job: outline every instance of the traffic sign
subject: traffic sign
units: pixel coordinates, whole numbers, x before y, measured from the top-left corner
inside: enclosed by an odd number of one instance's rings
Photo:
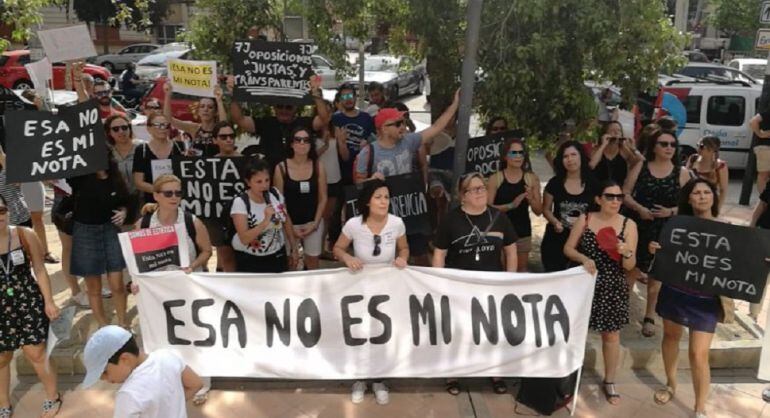
[[[770,1],[763,1],[762,3],[760,17],[760,23],[763,24],[770,24]]]
[[[770,29],[759,29],[757,33],[756,38],[755,49],[770,50]]]

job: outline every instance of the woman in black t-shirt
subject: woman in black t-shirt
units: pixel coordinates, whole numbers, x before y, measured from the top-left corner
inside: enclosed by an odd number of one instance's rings
[[[458,189],[462,204],[448,213],[438,231],[434,242],[433,267],[481,271],[503,271],[516,272],[517,266],[516,233],[509,219],[496,209],[487,205],[488,195],[484,179],[479,173],[470,173],[460,178]],[[446,391],[453,395],[458,395],[460,391],[457,379],[451,379],[447,383]],[[494,391],[499,394],[507,392],[505,383],[497,378],[493,378]]]
[[[154,196],[153,181],[163,174],[172,174],[170,158],[174,155],[182,155],[183,151],[179,145],[169,137],[170,125],[166,117],[161,114],[150,114],[147,120],[147,128],[151,136],[151,140],[136,147],[134,155],[132,172],[136,189],[144,192],[144,203],[155,203]]]
[[[543,214],[548,221],[541,245],[542,262],[546,272],[565,270],[568,266],[568,260],[564,254],[563,250],[573,224],[577,219],[587,213],[594,200],[597,187],[581,144],[575,141],[568,141],[560,146],[554,159],[555,177],[551,178],[547,184],[543,196]]]
[[[634,146],[632,138],[626,138],[623,132],[622,125],[617,121],[609,121],[603,128],[599,140],[599,145],[593,148],[589,163],[595,177],[600,182],[611,180],[621,185],[623,185],[627,176],[629,168],[637,161],[643,158]]]
[[[315,140],[308,128],[299,127],[293,130],[286,150],[288,158],[276,166],[274,174],[274,185],[284,196],[288,214],[291,219],[295,238],[303,243],[304,267],[309,270],[319,269],[319,257],[323,249],[323,216],[326,205],[327,193],[326,173],[322,165],[318,161],[315,145]]]

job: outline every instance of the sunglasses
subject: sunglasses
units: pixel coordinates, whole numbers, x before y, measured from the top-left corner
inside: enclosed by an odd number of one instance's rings
[[[658,141],[657,144],[658,145],[662,148],[674,148],[676,147],[676,143],[674,142],[662,141]]]
[[[292,138],[292,139],[294,143],[309,144],[311,143],[311,139],[308,137],[300,137],[296,136]]]
[[[480,194],[486,191],[487,190],[486,186],[479,186],[477,187],[466,189],[464,193],[467,194]]]
[[[341,94],[340,97],[341,100],[349,100],[354,98],[354,94],[350,93],[346,93],[348,94]]]
[[[622,193],[618,194],[607,193],[603,193],[602,196],[605,200],[610,201],[616,200],[617,201],[621,202],[624,200],[625,194]]]
[[[4,215],[8,213],[9,209],[8,208],[4,206],[0,206],[0,215]]]
[[[180,198],[184,195],[183,194],[181,190],[175,190],[171,191],[162,191],[160,192],[164,197],[169,198],[175,197]]]
[[[290,105],[275,105],[275,108],[279,110],[293,110],[294,108],[294,106]]]
[[[152,126],[159,129],[168,129],[170,125],[167,123],[154,123],[150,126]]]
[[[395,122],[387,124],[384,124],[384,126],[392,126],[400,128],[401,127],[405,124],[405,122],[404,120],[400,120]]]
[[[234,133],[230,133],[232,134],[218,134],[217,137],[218,139],[223,140],[234,140],[236,136]]]
[[[157,110],[161,109],[161,106],[158,104],[149,104],[145,106],[146,109]]]
[[[381,250],[380,245],[382,240],[380,235],[375,234],[373,237],[374,239],[374,247],[373,251],[372,256],[376,257],[380,255],[381,254]]]
[[[120,131],[129,131],[130,127],[127,125],[121,125],[117,126],[114,126],[110,127],[110,130],[115,133],[119,132]]]
[[[94,92],[94,96],[99,97],[105,97],[109,95],[111,93],[108,91],[100,91],[98,92]]]
[[[520,151],[511,150],[506,154],[510,157],[514,158],[519,157],[523,157],[525,154],[524,150]]]

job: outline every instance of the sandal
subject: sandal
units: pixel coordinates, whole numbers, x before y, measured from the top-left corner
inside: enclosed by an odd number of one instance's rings
[[[60,263],[60,259],[59,259],[54,255],[50,252],[47,252],[44,257],[44,259],[45,263],[52,264],[56,264]]]
[[[642,330],[641,332],[644,337],[653,337],[655,334],[655,322],[652,318],[646,317],[643,319]]]
[[[671,401],[675,394],[675,389],[667,385],[659,389],[654,392],[654,401],[659,405],[664,405]]]
[[[492,381],[493,391],[497,394],[503,394],[507,393],[507,387],[504,381],[500,379],[498,380],[494,380]]]
[[[620,394],[617,393],[614,383],[603,381],[603,389],[607,402],[613,405],[617,405],[620,400]]]
[[[461,391],[460,390],[459,383],[456,379],[452,381],[447,381],[445,387],[446,390],[450,395],[457,396],[459,395]]]
[[[11,418],[13,415],[13,407],[11,406],[7,406],[9,407],[4,407],[0,408],[0,418]]]
[[[193,405],[198,406],[200,406],[207,402],[208,398],[208,391],[204,392],[206,393],[196,393],[192,401]]]
[[[45,400],[42,405],[43,413],[40,418],[46,418],[53,417],[58,414],[59,410],[60,410],[63,403],[60,394],[57,394],[57,398],[54,400]]]

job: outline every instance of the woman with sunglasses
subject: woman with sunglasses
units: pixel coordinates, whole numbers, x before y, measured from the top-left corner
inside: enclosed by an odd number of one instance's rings
[[[247,162],[241,171],[241,179],[246,185],[247,191],[233,200],[230,213],[236,234],[231,238],[238,272],[263,273],[280,273],[293,268],[297,262],[298,253],[291,220],[287,215],[284,197],[277,189],[271,186],[270,166],[266,160],[252,159]],[[287,260],[287,246],[289,255],[289,260]]]
[[[647,250],[649,243],[657,238],[666,221],[677,213],[677,199],[681,188],[690,178],[688,170],[678,164],[678,141],[673,133],[659,129],[649,130],[645,151],[645,161],[638,162],[631,170],[624,185],[625,205],[633,212],[632,217],[637,222],[639,234],[637,250],[637,267],[642,272],[648,272],[652,256]],[[650,277],[647,281],[647,301],[642,333],[646,337],[655,336],[655,323],[653,318],[660,282]]]
[[[323,167],[318,161],[315,146],[315,142],[310,130],[304,127],[300,127],[293,130],[287,152],[288,158],[275,167],[274,179],[275,187],[285,196],[287,210],[292,222],[295,238],[303,244],[304,266],[306,270],[319,269],[319,257],[323,249],[323,215],[326,207],[327,193],[326,173]]]
[[[546,272],[560,271],[566,269],[569,261],[564,254],[564,246],[569,236],[572,226],[579,218],[587,213],[594,202],[598,187],[588,164],[588,160],[581,144],[573,140],[568,140],[558,148],[554,161],[555,176],[548,181],[543,194],[543,214],[548,222],[541,244],[542,263]]]
[[[719,199],[718,203],[721,210],[727,194],[727,190],[729,182],[729,173],[727,163],[719,158],[719,152],[721,144],[720,139],[714,136],[703,136],[698,143],[698,153],[694,154],[687,160],[686,167],[691,173],[698,177],[703,178],[711,182],[717,188]]]
[[[135,187],[144,193],[144,203],[150,203],[154,202],[152,182],[161,175],[171,173],[171,156],[176,155],[183,155],[184,153],[181,147],[169,137],[170,125],[167,118],[162,114],[151,114],[147,120],[148,130],[152,138],[148,143],[143,143],[135,149],[134,162],[132,170]]]
[[[460,206],[448,212],[437,232],[434,242],[435,249],[433,255],[432,266],[440,268],[454,268],[464,270],[487,271],[504,271],[515,272],[518,266],[517,257],[517,235],[511,222],[495,208],[488,205],[488,194],[484,179],[480,173],[470,173],[461,177],[458,186],[458,195],[462,201]],[[461,392],[457,379],[449,379],[446,386],[447,392],[456,396]],[[499,378],[492,379],[494,391],[499,394],[505,393],[507,389],[505,383]]]
[[[589,164],[596,179],[601,182],[608,180],[612,180],[618,184],[623,185],[627,176],[629,167],[633,165],[637,161],[641,159],[641,154],[634,148],[633,139],[625,137],[621,123],[613,119],[602,126],[599,141],[599,146],[593,148],[590,159]]]
[[[359,271],[367,264],[391,264],[399,268],[406,268],[409,255],[409,250],[406,237],[406,229],[402,219],[389,213],[390,196],[388,187],[384,181],[379,179],[375,179],[365,182],[357,200],[357,205],[360,215],[353,217],[346,222],[338,239],[334,246],[333,250],[335,257],[343,262],[353,272]],[[389,395],[387,386],[381,381],[377,381],[372,384],[372,389],[377,403],[383,405],[389,403]],[[353,384],[351,398],[353,403],[359,403],[363,401],[365,392],[367,387],[365,381],[357,381]],[[347,252],[352,242],[353,254]]]
[[[491,175],[488,182],[488,204],[506,215],[514,227],[518,239],[516,243],[517,253],[517,272],[524,272],[528,271],[528,259],[531,248],[531,240],[532,230],[529,212],[530,206],[533,213],[538,216],[542,214],[542,203],[540,189],[540,182],[538,176],[532,171],[528,153],[522,140],[518,138],[508,138],[501,145],[501,164],[502,170]]]
[[[62,406],[62,400],[57,388],[56,367],[46,357],[46,341],[49,330],[49,322],[59,317],[59,310],[54,301],[50,279],[44,264],[44,255],[41,243],[32,230],[11,225],[9,208],[5,199],[0,194],[0,273],[2,277],[0,284],[0,310],[2,317],[0,324],[0,418],[10,418],[13,413],[9,392],[10,380],[10,365],[15,351],[20,348],[33,367],[45,390],[45,399],[42,405],[42,417],[54,417]]]
[[[603,382],[604,393],[608,402],[613,405],[619,404],[620,396],[615,389],[614,382],[620,354],[620,331],[629,321],[629,289],[626,279],[626,273],[636,267],[635,250],[638,236],[635,223],[619,213],[624,199],[621,187],[612,180],[606,180],[601,187],[601,194],[594,199],[600,209],[589,213],[575,222],[564,249],[565,255],[571,260],[582,265],[591,274],[596,276],[596,283],[589,321],[589,328],[601,333],[605,375]]]
[[[214,98],[206,97],[198,99],[195,115],[200,122],[194,122],[184,121],[173,117],[171,106],[173,87],[170,82],[166,82],[163,87],[165,95],[163,110],[163,114],[173,127],[188,134],[192,139],[190,154],[206,156],[212,156],[218,152],[216,145],[214,143],[214,127],[217,121],[227,121],[227,114],[222,99],[223,91],[218,85],[214,89]]]
[[[122,274],[125,264],[117,235],[126,218],[126,206],[129,198],[126,184],[111,152],[107,152],[108,168],[92,174],[66,179],[72,189],[73,203],[72,218],[73,222],[72,249],[70,267],[72,275],[84,276],[89,300],[94,316],[100,327],[109,324],[104,311],[101,296],[101,277],[106,274],[109,282],[119,325],[128,328],[129,324],[126,319],[126,293]]]
[[[663,337],[661,348],[667,381],[665,385],[654,392],[654,401],[661,405],[668,403],[675,397],[677,386],[677,366],[680,348],[680,342],[685,326],[689,331],[689,360],[695,397],[694,413],[696,418],[706,418],[705,408],[709,393],[710,379],[709,351],[717,323],[724,314],[719,297],[702,293],[686,287],[663,284],[658,296],[656,312],[663,318]],[[678,212],[682,215],[693,216],[707,220],[718,221],[718,198],[715,186],[707,180],[695,177],[684,185],[678,198]],[[662,246],[653,239],[648,245],[648,252],[654,255]]]
[[[135,186],[133,174],[132,174],[136,149],[142,142],[134,138],[131,124],[128,118],[122,115],[112,115],[104,121],[105,132],[111,151],[126,184],[129,192],[129,204],[126,223],[131,225],[138,218],[139,212],[142,202],[142,196]]]

